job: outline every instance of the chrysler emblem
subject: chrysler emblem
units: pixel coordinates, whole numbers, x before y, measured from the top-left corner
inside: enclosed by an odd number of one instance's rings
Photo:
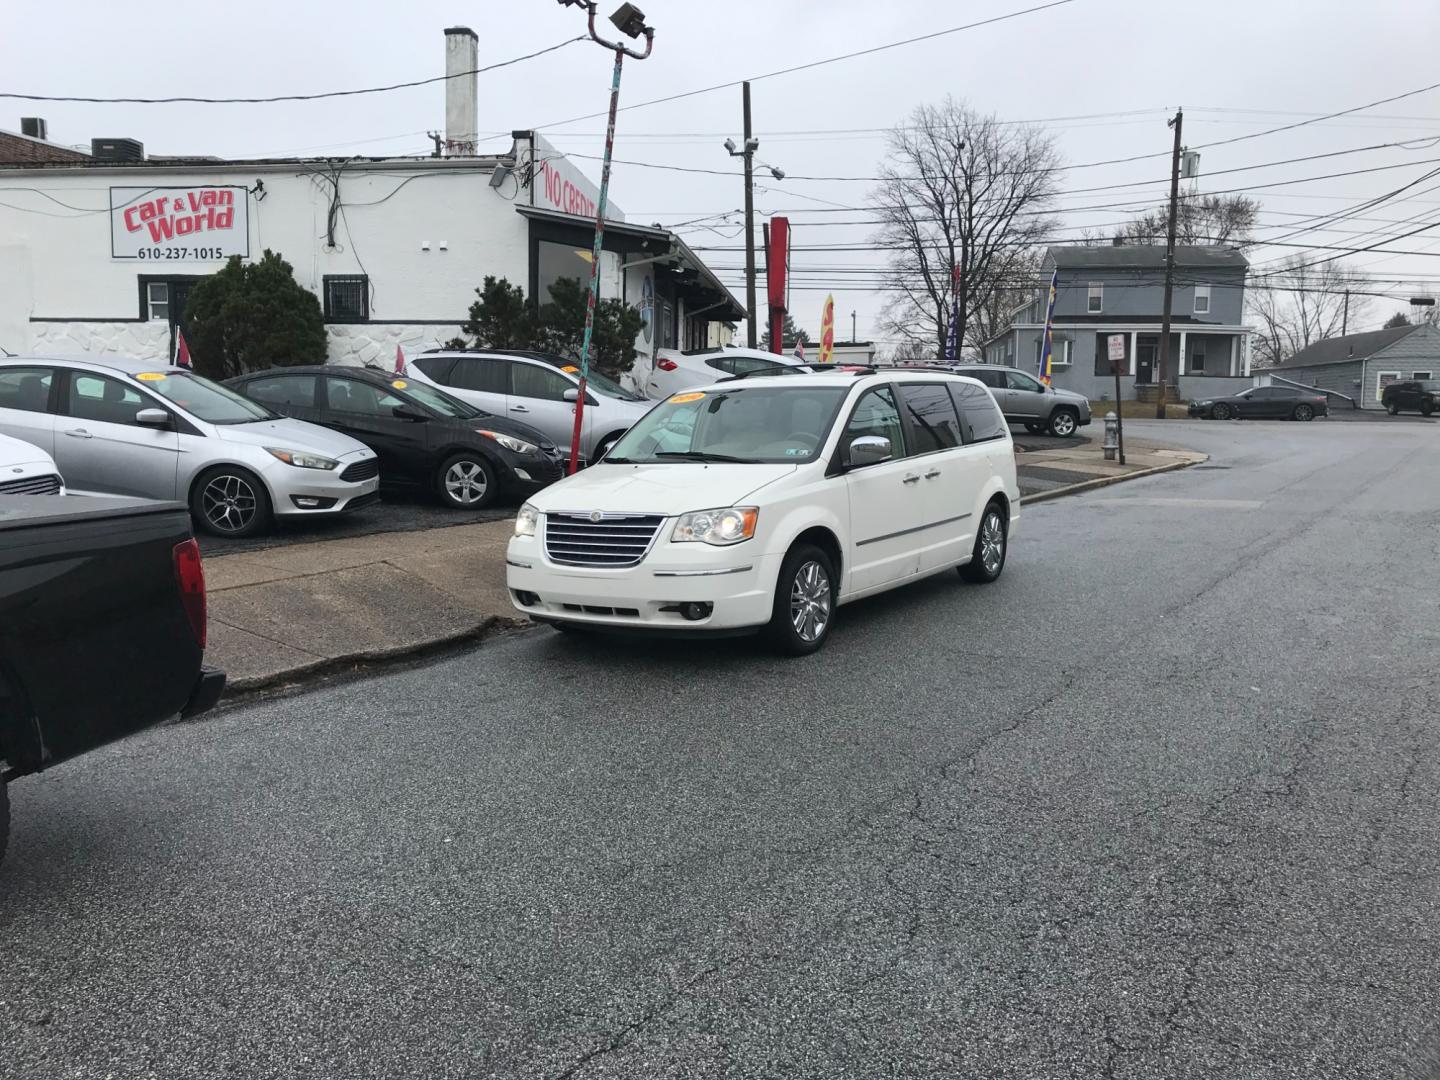
[[[604,515],[601,511],[595,510],[590,513],[589,520],[593,523],[599,523],[603,520]]]

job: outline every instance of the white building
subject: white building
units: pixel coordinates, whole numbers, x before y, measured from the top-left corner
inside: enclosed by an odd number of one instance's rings
[[[508,154],[475,156],[476,81],[471,74],[447,81],[447,136],[445,157],[263,160],[146,159],[138,142],[97,139],[91,156],[58,150],[51,161],[26,137],[24,160],[6,161],[0,138],[0,349],[70,355],[107,349],[156,359],[170,355],[189,287],[235,255],[255,260],[268,248],[291,262],[297,281],[321,297],[332,363],[387,362],[399,344],[409,353],[456,337],[485,276],[503,277],[543,301],[552,282],[568,275],[588,282],[597,186],[535,132],[515,132]],[[600,279],[601,297],[624,296],[645,318],[636,373],[651,365],[656,347],[704,348],[745,310],[680,238],[661,227],[628,224],[612,203],[607,218]],[[446,31],[448,69],[452,74],[476,69],[474,32],[456,27]]]

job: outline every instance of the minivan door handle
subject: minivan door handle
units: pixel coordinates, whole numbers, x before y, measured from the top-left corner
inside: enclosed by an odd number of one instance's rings
[[[66,436],[88,439],[93,438],[93,435],[84,429],[78,428],[65,431]]]
[[[903,478],[902,483],[909,484],[918,483],[920,478],[917,474],[908,474]]]

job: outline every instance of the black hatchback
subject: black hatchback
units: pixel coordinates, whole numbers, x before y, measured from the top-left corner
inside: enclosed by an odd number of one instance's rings
[[[341,431],[370,447],[377,455],[383,486],[406,486],[431,491],[446,504],[463,510],[489,506],[506,493],[519,497],[560,479],[564,469],[557,446],[531,426],[486,413],[429,385],[375,369],[333,365],[282,367],[228,379],[227,386],[279,413]]]

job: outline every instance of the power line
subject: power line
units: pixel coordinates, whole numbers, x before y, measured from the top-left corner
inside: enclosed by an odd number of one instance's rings
[[[738,86],[745,82],[755,82],[839,62],[941,37],[960,32],[1006,21],[1068,4],[1075,0],[1052,0],[1050,2],[934,32],[768,72],[620,107],[620,111],[629,111]],[[596,112],[546,124],[534,126],[536,130],[544,130],[576,122],[607,116],[606,112]]]
[[[217,98],[186,96],[155,98],[122,97],[110,98],[75,96],[42,95],[0,91],[0,98],[47,102],[69,102],[111,104],[167,104],[188,103],[211,104],[261,104],[328,99],[382,93],[422,86],[457,78],[473,76],[506,67],[550,53],[575,43],[588,40],[588,36],[580,35],[525,55],[475,69],[418,80],[376,87],[348,90],[260,97]]]

